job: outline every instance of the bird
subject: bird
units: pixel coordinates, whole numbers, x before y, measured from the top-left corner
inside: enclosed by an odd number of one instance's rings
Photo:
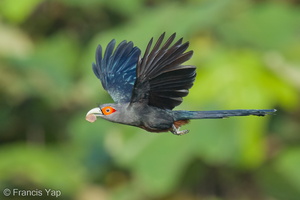
[[[192,119],[216,119],[225,118],[233,116],[246,116],[250,115],[259,116],[264,116],[276,112],[276,109],[249,109],[227,110],[199,111],[173,110],[174,108],[182,103],[184,97],[188,95],[190,89],[193,85],[196,75],[196,67],[192,65],[183,65],[183,63],[189,60],[193,54],[192,50],[185,52],[189,46],[189,42],[183,42],[183,37],[174,42],[177,33],[173,33],[164,43],[165,31],[157,40],[152,49],[153,40],[153,36],[150,40],[142,57],[141,51],[138,47],[134,46],[133,42],[124,40],[116,46],[116,40],[114,39],[109,42],[103,56],[101,44],[96,47],[95,61],[92,65],[93,72],[100,81],[103,87],[113,99],[114,103],[106,103],[94,108],[87,112],[86,116],[86,120],[93,123],[98,118],[102,118],[111,122],[133,126],[141,128],[149,132],[167,132],[169,131],[175,135],[183,135],[189,132],[189,130],[180,130],[181,126],[187,124]]]

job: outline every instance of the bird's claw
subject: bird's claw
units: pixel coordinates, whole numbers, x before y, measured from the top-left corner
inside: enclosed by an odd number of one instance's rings
[[[188,133],[190,131],[188,130],[181,130],[180,132],[179,127],[177,129],[173,123],[172,128],[171,130],[172,134],[177,135],[183,135]]]

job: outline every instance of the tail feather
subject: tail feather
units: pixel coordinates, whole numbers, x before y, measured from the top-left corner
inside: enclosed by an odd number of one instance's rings
[[[177,111],[173,111],[175,121],[179,120],[194,119],[214,119],[225,118],[235,116],[247,116],[251,115],[258,116],[264,116],[276,112],[276,109],[253,109],[247,110],[243,109],[241,110],[225,110],[205,111],[185,111],[181,110]]]

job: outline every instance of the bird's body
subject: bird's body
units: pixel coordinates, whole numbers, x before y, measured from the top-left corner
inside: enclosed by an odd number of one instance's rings
[[[119,114],[115,115],[113,113],[105,117],[105,119],[112,122],[129,125],[139,127],[144,129],[150,132],[163,132],[171,130],[172,124],[175,122],[173,110],[163,109],[143,104],[135,103],[130,105],[128,104],[103,104],[104,108],[108,107],[112,107],[118,110]],[[94,109],[99,110],[98,107]]]
[[[179,135],[186,134],[188,130],[179,131],[180,126],[188,123],[190,119],[213,119],[234,116],[244,116],[251,115],[264,116],[277,110],[234,110],[212,111],[173,111],[173,108],[181,104],[182,98],[188,94],[188,91],[192,86],[196,76],[196,67],[191,65],[180,65],[185,61],[189,60],[192,55],[192,51],[184,53],[188,46],[188,42],[182,44],[182,38],[172,45],[171,45],[176,35],[174,34],[161,46],[165,34],[162,34],[151,51],[151,47],[153,39],[151,39],[144,54],[143,58],[140,58],[140,51],[137,47],[133,47],[133,43],[124,41],[119,44],[114,51],[115,41],[113,40],[109,43],[102,59],[102,49],[99,45],[96,52],[96,64],[93,64],[93,70],[96,76],[100,79],[103,86],[111,96],[116,103],[104,104],[91,110],[87,114],[86,119],[91,122],[95,121],[98,116],[112,122],[134,126],[142,128],[150,132],[163,132],[170,131],[174,134]]]
[[[174,119],[172,110],[165,109],[161,109],[156,107],[141,104],[137,103],[133,103],[133,104],[127,107],[127,109],[128,109],[126,113],[131,113],[126,115],[126,117],[132,120],[127,124],[135,126],[140,127],[150,132],[162,132],[167,131],[171,128],[173,123],[174,123]],[[142,116],[148,116],[146,117],[140,117]]]

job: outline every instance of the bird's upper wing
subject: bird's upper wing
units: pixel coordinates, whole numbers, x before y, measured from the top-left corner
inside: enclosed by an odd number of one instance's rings
[[[132,94],[132,90],[136,79],[136,68],[141,50],[136,47],[133,47],[133,43],[131,42],[122,41],[114,51],[115,44],[115,40],[112,40],[107,46],[103,58],[102,57],[102,48],[99,44],[96,51],[96,63],[93,63],[92,67],[95,74],[101,81],[103,88],[108,91],[108,92],[112,98],[116,103],[121,102],[130,102]]]
[[[182,98],[188,94],[188,89],[192,87],[196,74],[195,70],[196,70],[195,66],[185,65],[180,65],[191,58],[193,52],[191,51],[184,53],[189,46],[188,42],[182,44],[182,38],[172,45],[171,45],[175,37],[175,33],[169,37],[167,41],[160,47],[164,38],[165,32],[159,38],[151,51],[151,48],[153,37],[150,41],[147,47],[144,55],[142,59],[140,59],[137,65],[137,76],[133,90],[132,95],[131,103],[136,102],[145,103],[149,105],[165,109],[172,109],[182,103]]]

